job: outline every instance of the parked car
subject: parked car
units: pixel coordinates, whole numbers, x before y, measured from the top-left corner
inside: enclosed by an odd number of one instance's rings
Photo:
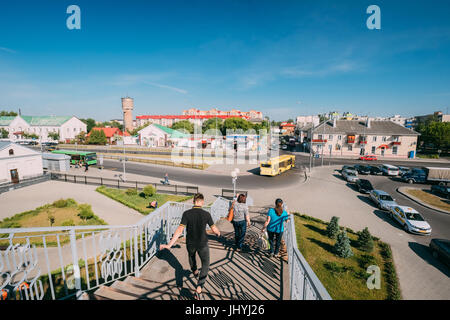
[[[368,161],[376,161],[377,159],[378,158],[374,155],[365,155],[363,157],[362,155],[359,159],[361,160]]]
[[[380,169],[381,169],[384,175],[395,176],[397,176],[399,173],[399,168],[395,166],[387,164],[383,164]]]
[[[442,239],[436,239],[436,238],[431,240],[429,245],[430,249],[432,252],[433,257],[438,258],[444,263],[448,266],[450,267],[450,240]]]
[[[432,185],[431,187],[431,191],[432,193],[445,198],[450,199],[450,187],[443,185]]]
[[[364,193],[370,193],[370,191],[374,190],[374,189],[370,181],[365,179],[358,179],[356,182],[356,186],[359,192]]]
[[[398,167],[399,171],[399,176],[403,176],[403,175],[411,170],[411,168],[400,166]]]
[[[353,167],[357,170],[358,174],[368,175],[370,174],[370,170],[369,166],[363,165],[356,165]]]
[[[346,169],[342,171],[342,175],[346,180],[347,181],[353,183],[357,181],[358,179],[357,175],[354,171]]]
[[[372,190],[369,194],[370,197],[372,201],[376,204],[379,209],[386,210],[390,210],[391,205],[392,206],[396,206],[398,205],[395,201],[387,192],[380,190]]]
[[[391,206],[390,211],[390,217],[400,223],[403,227],[405,231],[417,234],[427,235],[431,234],[432,229],[430,225],[425,220],[421,214],[411,207],[403,206],[395,205],[397,206]]]
[[[348,165],[344,165],[341,170],[341,174],[344,170],[348,170],[354,172],[354,173],[356,176],[358,172],[357,171],[355,167],[353,166]]]
[[[378,166],[369,166],[371,176],[372,175],[381,175],[383,174],[381,170]]]

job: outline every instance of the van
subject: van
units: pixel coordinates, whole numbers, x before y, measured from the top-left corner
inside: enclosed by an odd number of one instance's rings
[[[381,171],[382,171],[384,175],[388,175],[395,176],[399,174],[399,168],[388,164],[383,164],[381,167]]]

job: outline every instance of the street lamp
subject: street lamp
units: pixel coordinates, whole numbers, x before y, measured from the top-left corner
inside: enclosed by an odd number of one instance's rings
[[[234,171],[231,172],[233,187],[233,199],[235,198],[236,194],[236,183],[238,175],[240,171],[239,168],[235,168]]]

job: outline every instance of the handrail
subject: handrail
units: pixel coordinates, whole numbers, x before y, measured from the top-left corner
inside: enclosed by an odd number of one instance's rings
[[[0,229],[0,242],[10,242],[5,251],[0,251],[0,283],[0,293],[4,291],[8,292],[8,299],[20,299],[31,300],[80,298],[83,292],[90,291],[132,274],[138,277],[141,269],[159,250],[159,245],[168,242],[179,225],[183,212],[192,207],[192,204],[173,202],[166,203],[133,225],[119,225],[77,226]],[[298,249],[293,215],[287,222],[283,237],[287,245],[290,283],[290,299],[295,300],[317,299],[330,300],[330,296]],[[215,223],[227,215],[230,201],[219,196],[212,205],[204,208],[210,213]],[[55,284],[60,281],[64,285],[62,297],[57,295]],[[61,242],[66,237],[69,238],[67,246]],[[37,249],[35,242],[36,238],[42,247]],[[28,287],[22,286],[25,281]],[[56,247],[49,246],[56,243]]]

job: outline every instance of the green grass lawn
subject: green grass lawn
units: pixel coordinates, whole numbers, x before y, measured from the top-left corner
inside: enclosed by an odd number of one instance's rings
[[[72,199],[60,199],[51,204],[47,204],[32,210],[17,214],[11,217],[0,221],[0,228],[22,228],[68,226],[103,225],[106,225],[107,223],[92,213],[92,217],[83,220],[79,215],[82,206]],[[45,237],[47,246],[57,246],[57,239],[56,235],[50,235]],[[15,237],[31,236],[36,235],[62,233],[60,232],[39,232],[37,233],[16,233]],[[30,243],[39,246],[43,246],[43,242],[42,237],[30,237]],[[67,232],[60,236],[60,244],[68,243],[69,239]],[[19,239],[14,239],[13,243],[27,243],[24,237]],[[4,246],[9,244],[9,240],[1,240],[0,245]],[[0,238],[6,238],[8,234],[2,234]],[[52,225],[50,221],[50,217],[55,218]]]
[[[320,220],[309,217],[303,215],[295,214],[295,224],[297,236],[298,248],[312,268],[333,299],[338,300],[374,300],[399,299],[400,297],[398,282],[393,264],[389,245],[383,243],[375,238],[374,250],[370,253],[360,251],[357,247],[356,241],[358,237],[352,230],[347,229],[347,234],[351,242],[352,249],[354,256],[347,258],[340,258],[333,253],[333,247],[336,241],[327,237],[326,232],[327,223]],[[365,271],[369,265],[375,265],[379,267],[381,271],[381,289],[368,289],[366,282],[371,275]]]
[[[157,193],[149,197],[145,197],[139,190],[137,194],[127,194],[126,190],[117,189],[113,188],[108,188],[104,186],[96,188],[96,191],[133,209],[134,209],[143,214],[146,215],[154,211],[154,209],[149,207],[149,203],[155,200],[158,202],[158,207],[160,207],[165,203],[169,201],[182,202],[188,200],[192,198],[192,196],[186,196],[163,194],[159,194]]]
[[[428,189],[423,189],[407,188],[406,187],[405,192],[415,197],[428,204],[443,210],[450,211],[450,202],[447,200],[439,197],[431,193],[432,192]]]

